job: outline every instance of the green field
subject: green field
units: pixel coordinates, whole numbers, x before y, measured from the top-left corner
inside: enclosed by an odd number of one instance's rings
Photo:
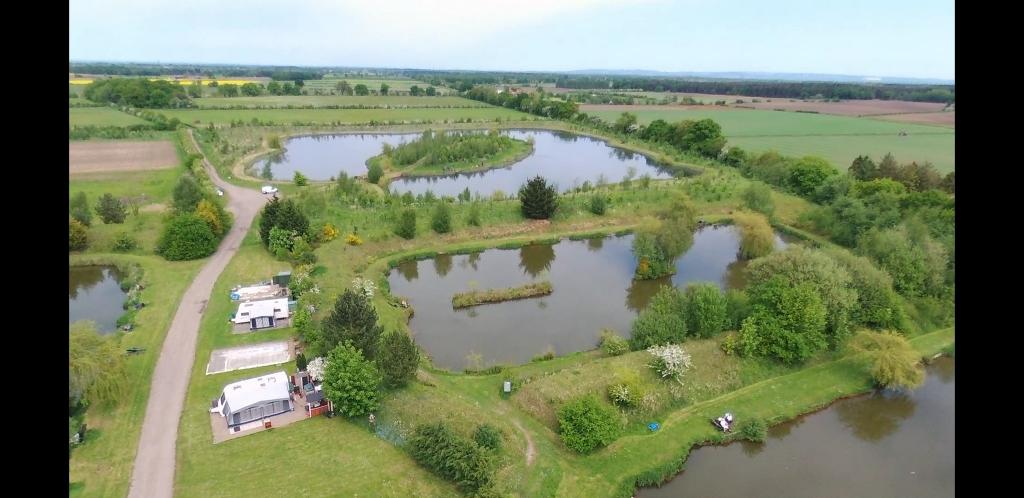
[[[226,98],[222,97],[217,97],[194,99],[195,105],[200,108],[238,106],[263,107],[312,106],[316,107],[329,106],[401,107],[490,107],[487,104],[472,100],[459,97],[365,96],[271,96]]]
[[[390,121],[395,122],[432,120],[436,122],[447,120],[469,119],[476,121],[492,121],[496,119],[509,120],[532,119],[533,116],[517,111],[499,107],[476,108],[428,108],[406,109],[289,109],[231,110],[163,110],[162,113],[169,117],[175,117],[186,123],[193,124],[228,124],[235,119],[249,123],[254,117],[263,122],[271,122],[279,124],[290,124],[297,121],[302,122],[329,123],[333,122],[348,123],[367,123],[371,121]]]
[[[890,122],[869,119],[819,114],[737,109],[680,109],[650,110],[634,110],[640,123],[645,124],[657,119],[673,122],[682,120],[711,118],[720,124],[730,143],[751,151],[761,151],[773,149],[785,154],[798,155],[819,155],[831,161],[840,169],[846,169],[855,157],[864,154],[880,159],[885,153],[892,152],[900,162],[929,161],[941,172],[954,171],[954,130],[940,127]],[[613,123],[628,107],[621,111],[583,111]],[[908,136],[898,136],[900,130],[908,132]]]
[[[378,91],[382,83],[386,83],[389,87],[389,90],[402,91],[408,91],[414,84],[425,90],[430,84],[425,82],[415,80],[407,79],[371,78],[362,78],[330,77],[325,79],[315,80],[305,80],[303,89],[313,90],[317,88],[335,90],[337,84],[341,81],[346,81],[353,87],[359,84],[364,84],[372,91]],[[448,89],[441,87],[435,87],[440,94]]]
[[[119,111],[108,107],[90,107],[86,108],[69,108],[69,126],[119,126],[142,125],[148,124],[148,122],[142,119]]]

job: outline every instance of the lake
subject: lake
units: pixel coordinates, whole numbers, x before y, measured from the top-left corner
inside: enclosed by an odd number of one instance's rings
[[[122,276],[115,266],[75,266],[69,268],[69,324],[82,320],[90,320],[96,322],[98,331],[102,333],[108,333],[115,330],[117,319],[124,313],[123,304],[126,298],[126,293],[119,288]]]

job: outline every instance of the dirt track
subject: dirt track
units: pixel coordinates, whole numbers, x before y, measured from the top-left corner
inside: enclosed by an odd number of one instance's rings
[[[205,167],[214,183],[225,191],[228,201],[228,208],[235,216],[234,226],[185,292],[168,331],[152,378],[150,391],[130,484],[128,498],[172,498],[174,489],[176,441],[180,419],[195,357],[195,350],[200,322],[215,281],[237,251],[255,216],[268,199],[258,192],[225,183],[204,156]]]
[[[132,171],[171,168],[178,164],[178,160],[174,145],[169,141],[118,141],[106,142],[74,141],[69,143],[69,174]]]

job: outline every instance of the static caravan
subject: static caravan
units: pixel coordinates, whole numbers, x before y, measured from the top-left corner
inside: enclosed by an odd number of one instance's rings
[[[229,428],[264,419],[276,415],[294,410],[294,406],[289,391],[288,378],[284,370],[276,373],[265,375],[260,377],[247,379],[227,385],[219,398],[213,401],[210,412],[219,413],[225,419]]]

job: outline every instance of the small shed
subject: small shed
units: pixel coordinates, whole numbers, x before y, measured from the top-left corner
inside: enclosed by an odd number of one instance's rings
[[[282,287],[286,287],[289,285],[291,277],[291,271],[283,271],[274,276],[272,280],[274,284],[276,284]]]

